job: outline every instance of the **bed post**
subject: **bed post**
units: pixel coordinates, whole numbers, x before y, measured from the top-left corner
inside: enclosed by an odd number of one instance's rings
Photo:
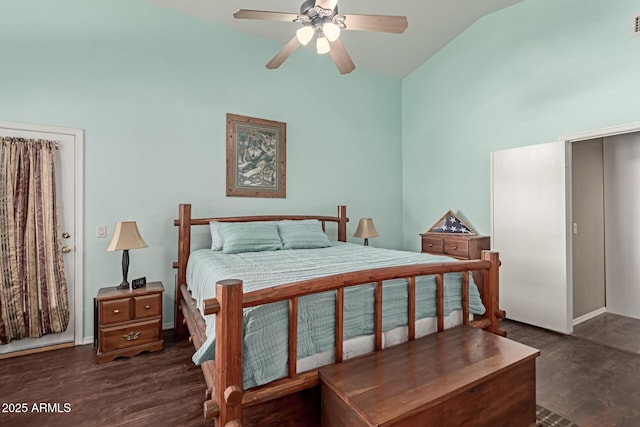
[[[487,329],[488,331],[505,337],[507,332],[500,328],[500,322],[505,316],[505,312],[499,308],[499,271],[500,261],[498,252],[486,251],[482,251],[482,259],[491,263],[491,267],[487,270],[484,269],[481,294],[486,310],[485,317],[490,320],[491,324]]]
[[[242,367],[243,329],[242,315],[243,311],[242,307],[243,297],[242,280],[223,280],[216,283],[216,298],[220,305],[220,310],[216,316],[215,368],[216,372],[213,400],[217,403],[219,410],[216,426],[242,426],[242,384],[243,380]]]
[[[182,340],[187,338],[188,334],[187,327],[184,321],[184,316],[181,305],[183,300],[182,293],[179,286],[186,284],[186,268],[190,250],[191,216],[191,204],[179,204],[178,245],[178,251],[177,276],[175,292],[175,320],[176,340]]]
[[[339,205],[338,208],[338,241],[346,242],[347,237],[346,228],[346,224],[348,220],[346,213],[346,205]]]

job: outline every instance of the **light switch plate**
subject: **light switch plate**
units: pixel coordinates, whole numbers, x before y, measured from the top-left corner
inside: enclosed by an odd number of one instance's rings
[[[105,238],[107,234],[106,229],[106,225],[97,225],[96,228],[96,237],[101,238]]]

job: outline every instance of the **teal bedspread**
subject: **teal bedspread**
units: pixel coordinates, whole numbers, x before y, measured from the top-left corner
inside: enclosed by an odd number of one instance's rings
[[[334,243],[331,247],[316,249],[304,249],[228,254],[207,249],[194,251],[190,256],[187,271],[187,283],[200,308],[204,299],[215,297],[215,282],[226,279],[241,279],[246,292],[307,279],[342,273],[375,268],[433,262],[452,261],[451,258],[413,252],[390,250],[346,243]],[[243,355],[243,385],[245,389],[267,383],[281,377],[287,366],[288,344],[288,303],[285,301],[246,309],[243,315],[244,340]],[[327,292],[299,298],[297,351],[299,359],[332,349],[334,345],[335,292]],[[357,336],[372,334],[374,330],[373,283],[345,289],[344,340]],[[407,324],[407,282],[404,278],[383,282],[383,331]],[[416,279],[416,319],[436,316],[436,291],[435,276],[423,276]],[[445,315],[461,308],[461,273],[445,274]],[[207,316],[207,340],[193,356],[195,365],[214,358],[215,344],[215,315]],[[470,279],[470,313],[483,314],[484,310],[478,291]]]

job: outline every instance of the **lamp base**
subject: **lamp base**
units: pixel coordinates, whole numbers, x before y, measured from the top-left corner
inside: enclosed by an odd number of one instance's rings
[[[123,281],[120,285],[118,285],[116,289],[130,289],[130,285],[127,281]]]
[[[130,287],[129,283],[127,279],[127,276],[129,264],[129,253],[128,249],[124,249],[123,251],[122,264],[122,274],[123,279],[121,283],[117,288],[118,289],[130,289]]]

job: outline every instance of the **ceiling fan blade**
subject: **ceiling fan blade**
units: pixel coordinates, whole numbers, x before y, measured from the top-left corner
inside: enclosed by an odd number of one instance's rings
[[[233,13],[234,18],[239,19],[249,19],[266,20],[277,21],[292,22],[297,19],[299,15],[295,14],[280,12],[263,11],[257,10],[252,10],[240,9]]]
[[[347,74],[351,72],[355,69],[355,66],[351,59],[342,42],[338,39],[332,42],[329,42],[331,48],[329,54],[336,65],[341,74]]]
[[[295,36],[266,64],[266,68],[271,69],[275,69],[279,67],[293,52],[301,46],[301,45],[296,36]]]
[[[408,25],[407,18],[403,16],[373,15],[360,15],[346,14],[344,19],[345,29],[352,30],[397,33],[403,33]]]

